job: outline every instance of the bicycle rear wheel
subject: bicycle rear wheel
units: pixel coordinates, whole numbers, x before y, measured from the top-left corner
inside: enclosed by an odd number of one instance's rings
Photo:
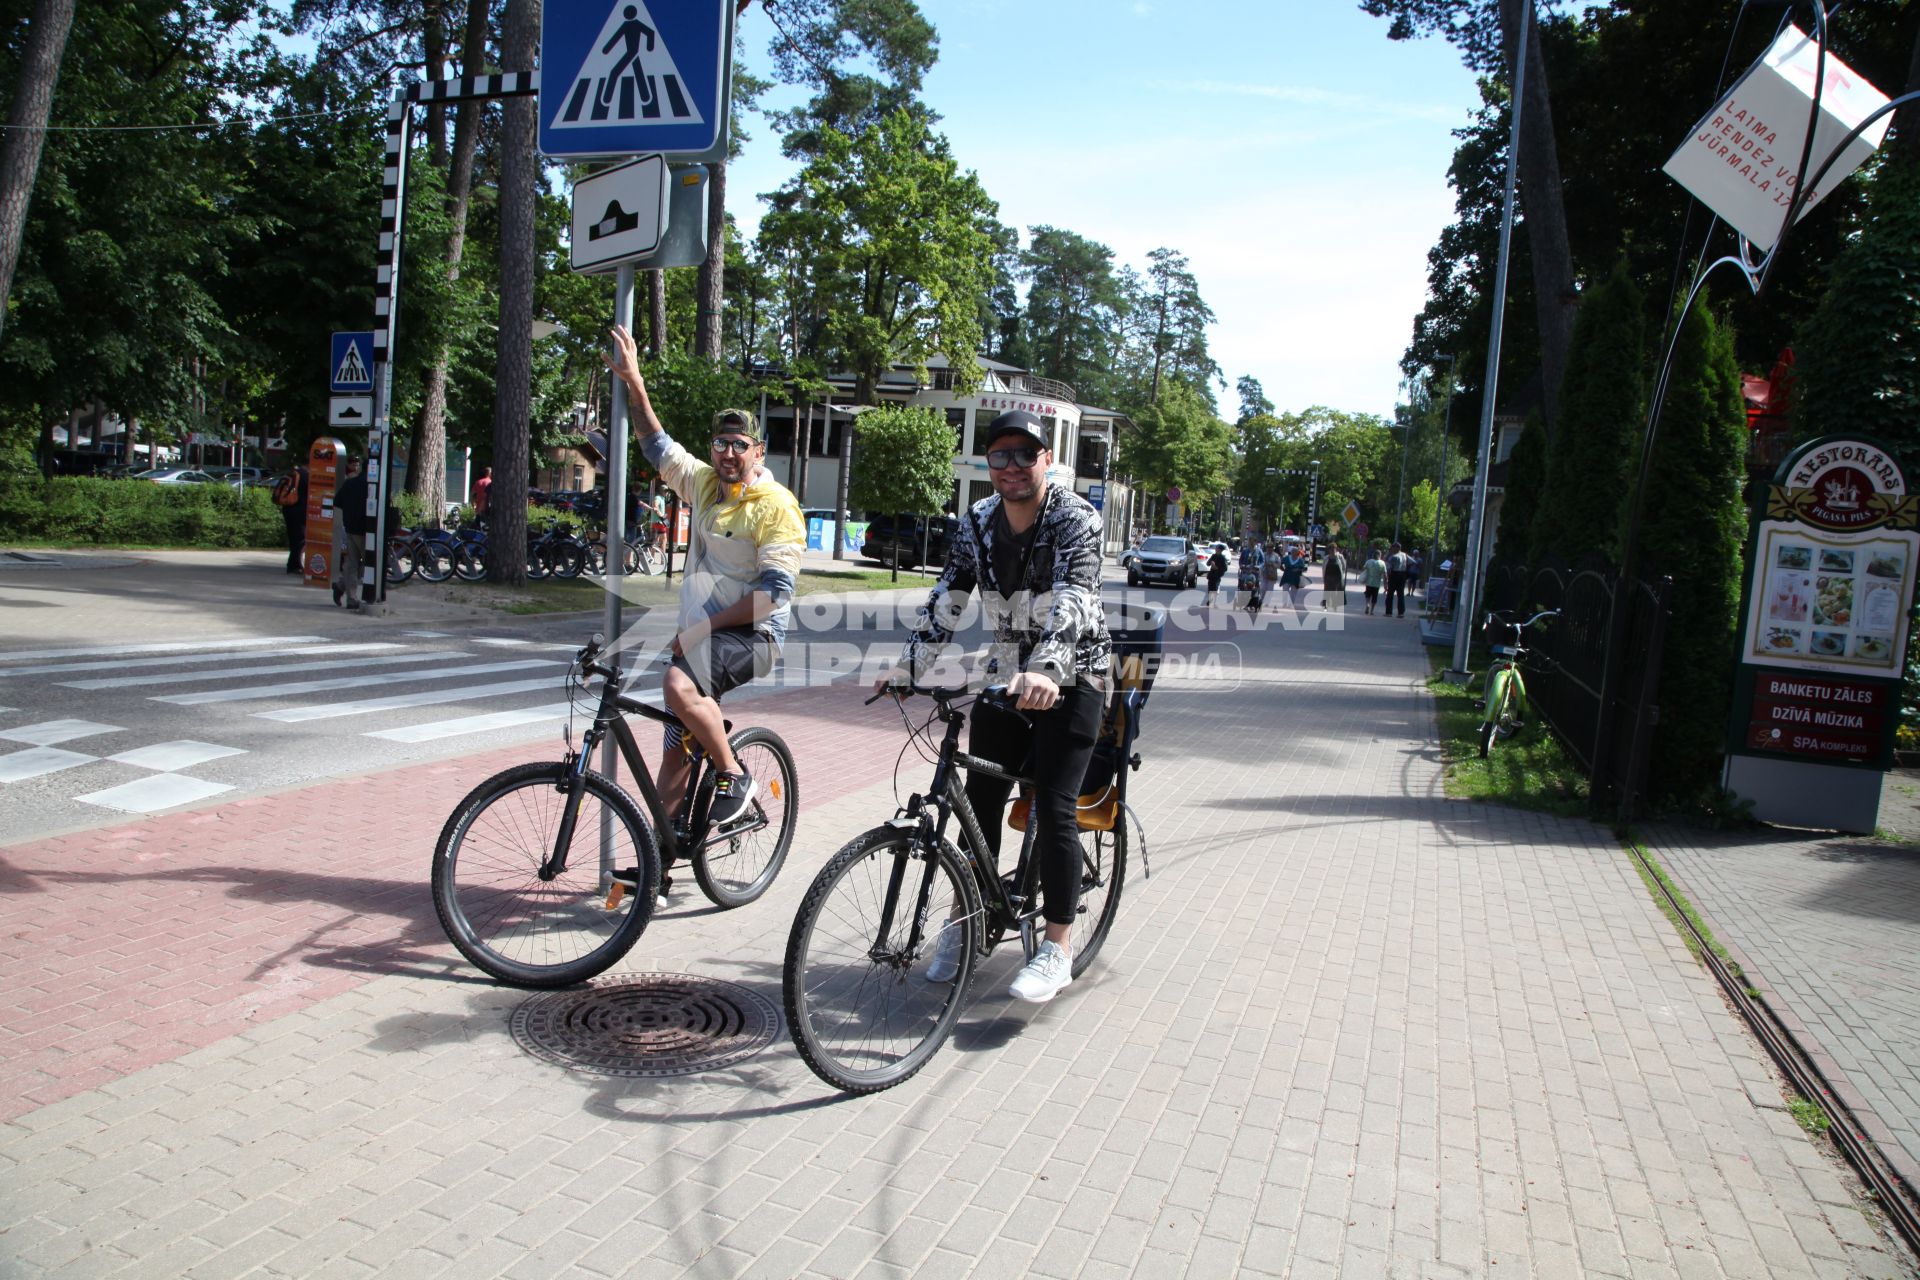
[[[457,576],[464,581],[480,581],[486,577],[486,549],[484,543],[464,542],[454,551],[454,570]]]
[[[595,773],[584,774],[565,870],[544,882],[538,872],[553,849],[564,813],[576,800],[567,793],[568,766],[556,763],[534,763],[510,768],[480,783],[454,810],[440,836],[433,859],[432,882],[434,905],[449,939],[475,966],[504,983],[537,988],[565,987],[603,972],[627,953],[649,923],[661,874],[651,831],[629,797],[610,781]],[[602,814],[612,817],[614,869],[640,866],[642,883],[633,891],[618,888],[601,873],[600,836]]]
[[[1069,932],[1069,949],[1072,960],[1072,975],[1079,978],[1098,953],[1117,915],[1125,878],[1127,841],[1124,810],[1116,815],[1116,823],[1112,831],[1080,830],[1081,886],[1076,918]],[[1023,946],[1030,961],[1044,933],[1037,927],[1023,934]]]
[[[692,869],[703,893],[717,905],[727,909],[751,903],[763,895],[778,875],[791,844],[797,818],[797,780],[791,753],[782,739],[770,729],[755,727],[739,731],[729,739],[738,762],[755,779],[756,793],[751,806],[755,818],[734,835],[711,837],[691,855]]]
[[[947,1039],[963,1006],[978,954],[980,906],[970,870],[951,844],[943,841],[930,860],[911,833],[885,825],[864,833],[839,851],[816,876],[793,923],[783,969],[783,994],[787,1020],[802,1058],[821,1079],[849,1093],[872,1093],[897,1085],[918,1072]],[[958,930],[957,971],[950,981],[930,982],[927,975],[944,930]],[[929,890],[922,941],[915,954],[906,954],[922,885]],[[890,905],[890,928],[883,938],[879,926]]]

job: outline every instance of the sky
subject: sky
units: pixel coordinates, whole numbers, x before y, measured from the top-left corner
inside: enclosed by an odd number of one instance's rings
[[[1455,139],[1477,102],[1476,86],[1453,48],[1438,40],[1390,42],[1385,21],[1362,14],[1356,0],[918,0],[940,35],[940,57],[922,89],[961,165],[976,171],[1007,225],[1066,228],[1112,248],[1117,261],[1144,270],[1148,251],[1165,245],[1185,254],[1216,320],[1210,347],[1228,382],[1218,401],[1228,417],[1239,409],[1233,383],[1251,374],[1282,412],[1318,406],[1389,416],[1400,397],[1400,360],[1425,297],[1426,254],[1454,213],[1446,175]],[[779,187],[794,172],[764,118],[744,121],[753,138],[729,171],[729,208],[748,235],[765,207],[753,196]],[[769,77],[772,24],[757,5],[742,18],[747,66]],[[787,106],[806,95],[778,90],[767,101]]]

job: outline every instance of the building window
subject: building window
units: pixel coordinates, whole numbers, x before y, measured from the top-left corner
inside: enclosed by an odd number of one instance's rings
[[[990,442],[987,433],[987,428],[998,415],[996,411],[983,408],[974,409],[974,442],[973,455],[984,457]]]
[[[947,408],[945,412],[946,421],[955,431],[954,449],[956,454],[964,453],[967,412],[964,408]]]

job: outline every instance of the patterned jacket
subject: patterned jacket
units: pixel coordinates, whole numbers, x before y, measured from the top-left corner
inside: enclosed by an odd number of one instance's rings
[[[915,621],[905,660],[916,680],[922,678],[951,639],[969,596],[977,590],[994,637],[985,670],[988,675],[1009,675],[1020,670],[1045,675],[1063,685],[1076,678],[1105,675],[1109,670],[1111,643],[1100,601],[1100,512],[1063,485],[1050,484],[1036,521],[1037,529],[1025,581],[1009,599],[994,576],[992,529],[1001,498],[996,493],[975,504],[961,520],[942,573]]]

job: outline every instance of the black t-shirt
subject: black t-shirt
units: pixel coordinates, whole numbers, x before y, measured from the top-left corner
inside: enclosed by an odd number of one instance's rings
[[[1025,575],[1039,527],[1037,518],[1024,532],[1015,533],[1007,520],[1003,507],[997,507],[992,518],[991,533],[994,577],[1003,596],[1010,598],[1025,586]]]

